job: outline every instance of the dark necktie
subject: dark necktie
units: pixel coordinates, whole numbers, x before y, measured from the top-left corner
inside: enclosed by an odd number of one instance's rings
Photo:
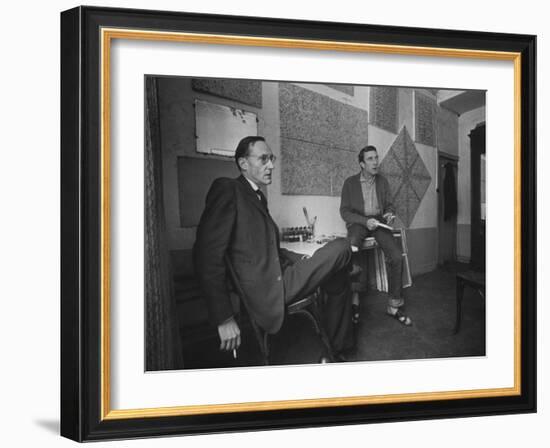
[[[265,196],[262,192],[263,191],[259,190],[260,189],[256,190],[256,194],[257,194],[260,200],[262,205],[263,205],[266,210],[268,210],[267,204],[267,200]]]
[[[276,231],[275,231],[277,246],[278,249],[280,244],[279,239],[279,230],[273,220],[271,219],[267,205],[267,199],[260,189],[259,191],[259,189],[255,191],[260,200],[260,201],[262,205],[265,209]]]

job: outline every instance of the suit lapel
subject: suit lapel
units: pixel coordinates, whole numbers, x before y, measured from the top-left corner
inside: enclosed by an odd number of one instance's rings
[[[279,247],[279,229],[277,225],[269,213],[265,208],[261,202],[258,196],[250,184],[245,177],[241,175],[237,180],[240,182],[243,187],[245,193],[245,197],[259,210],[265,215],[273,227],[277,240],[277,247]]]
[[[252,187],[245,177],[241,175],[237,179],[241,184],[245,193],[245,197],[266,216],[269,216],[266,210],[259,199],[258,195],[257,195]]]

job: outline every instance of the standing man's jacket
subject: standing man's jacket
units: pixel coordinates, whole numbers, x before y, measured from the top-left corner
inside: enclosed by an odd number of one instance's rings
[[[277,226],[247,180],[241,175],[238,179],[220,178],[214,181],[207,195],[205,208],[198,227],[194,251],[195,270],[206,300],[212,322],[216,325],[223,323],[235,314],[230,297],[229,277],[227,273],[224,257],[228,255],[245,295],[244,299],[252,319],[267,332],[274,333],[280,329],[284,316],[284,292],[282,276],[282,270],[287,262],[299,259],[301,255],[279,248],[279,232]]]
[[[355,223],[366,226],[367,219],[373,217],[364,215],[364,200],[360,180],[361,172],[346,179],[343,186],[341,196],[340,214],[348,227]],[[394,214],[395,212],[392,202],[390,186],[386,178],[379,174],[375,175],[375,182],[378,204],[381,211],[381,215],[388,213]]]

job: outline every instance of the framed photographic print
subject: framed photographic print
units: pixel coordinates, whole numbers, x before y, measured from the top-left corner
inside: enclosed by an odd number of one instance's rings
[[[62,319],[61,435],[79,441],[529,412],[536,412],[536,347],[535,36],[86,7],[80,7],[61,13]]]

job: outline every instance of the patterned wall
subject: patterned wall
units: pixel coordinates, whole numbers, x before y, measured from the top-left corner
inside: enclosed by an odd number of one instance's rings
[[[437,104],[435,100],[423,94],[416,91],[414,96],[415,98],[415,141],[430,146],[435,146],[436,144],[435,125],[436,121],[435,117]]]
[[[193,90],[208,93],[217,96],[229,99],[234,100],[260,108],[262,107],[262,93],[261,91],[262,85],[261,81],[249,80],[216,79],[198,78],[192,78],[192,86]]]
[[[380,128],[384,129],[393,133],[397,133],[398,123],[398,89],[394,87],[371,87],[369,103],[370,107],[370,118],[371,124]]]
[[[344,179],[358,171],[357,156],[359,149],[368,143],[368,113],[364,110],[343,103],[316,92],[289,83],[280,83],[279,88],[279,104],[281,135],[281,193],[289,195],[318,195],[339,196]]]
[[[287,138],[281,138],[282,172],[281,176],[282,194],[305,195],[339,196],[345,179],[358,172],[357,151],[338,150],[338,148]]]
[[[390,184],[393,197],[393,203],[397,214],[406,227],[409,227],[431,182],[431,177],[414,144],[406,128],[404,126],[401,131],[394,141],[380,166],[380,171],[387,179]]]

